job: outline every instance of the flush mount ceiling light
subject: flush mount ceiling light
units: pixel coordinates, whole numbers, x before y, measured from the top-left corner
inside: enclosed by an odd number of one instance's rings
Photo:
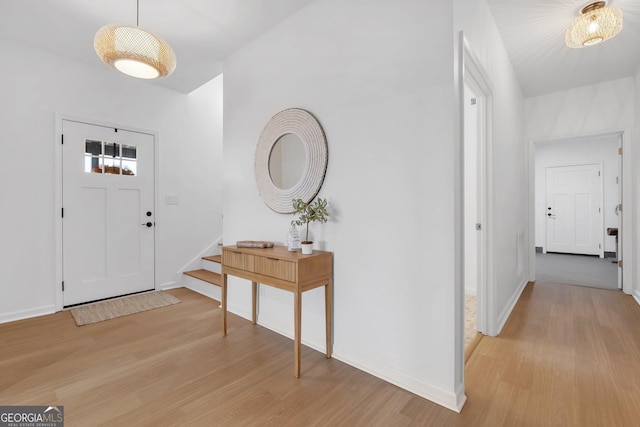
[[[566,34],[566,43],[568,47],[575,48],[580,48],[597,44],[613,37],[621,31],[623,24],[623,16],[620,9],[606,6],[607,1],[597,1],[584,6],[581,10],[581,15],[575,19],[567,29]]]
[[[98,30],[94,38],[94,49],[103,62],[123,73],[138,78],[147,79],[164,78],[171,74],[176,66],[176,58],[173,49],[160,37],[139,27],[139,0],[137,0],[137,8],[136,27],[116,24],[106,25]]]

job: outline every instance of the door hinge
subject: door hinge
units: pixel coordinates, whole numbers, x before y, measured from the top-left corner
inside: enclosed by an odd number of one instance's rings
[[[64,136],[65,135],[61,134],[61,143],[63,146],[64,142]]]
[[[475,226],[475,230],[480,231],[482,230],[482,224],[480,223],[476,223]]]
[[[61,208],[61,217],[64,218],[64,208]]]
[[[64,282],[65,281],[62,281],[62,289],[63,293],[65,289]]]
[[[618,260],[618,266],[619,268],[623,268],[623,262],[622,260]]]
[[[476,105],[477,103],[477,98],[473,97],[475,98],[471,98],[470,103],[470,105]]]
[[[598,246],[600,250],[602,247],[602,245],[600,244]]]
[[[622,210],[622,205],[621,202],[618,206],[618,210],[620,213],[623,209]]]
[[[598,172],[598,176],[601,176],[601,172],[599,170]]]
[[[620,147],[618,149],[618,154],[621,155],[623,154],[623,149],[624,148]]]

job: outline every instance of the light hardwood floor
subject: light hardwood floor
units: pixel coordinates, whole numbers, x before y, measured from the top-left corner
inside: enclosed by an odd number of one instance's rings
[[[303,346],[302,378],[293,378],[293,341],[236,316],[229,315],[229,336],[222,338],[218,303],[185,289],[171,290],[183,303],[92,325],[77,327],[68,312],[0,325],[0,405],[64,405],[66,426],[106,425],[111,426],[240,426],[245,425],[304,426],[636,426],[640,421],[640,308],[632,298],[615,291],[537,283],[528,285],[499,338],[484,337],[466,364],[467,405],[459,415],[336,360]]]

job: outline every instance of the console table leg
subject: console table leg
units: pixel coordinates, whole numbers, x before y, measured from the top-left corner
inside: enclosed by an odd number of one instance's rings
[[[297,291],[298,292],[294,292],[294,347],[295,369],[295,377],[298,378],[300,377],[301,368],[300,364],[301,354],[301,316],[302,296],[301,292]]]
[[[221,289],[221,295],[222,303],[221,301],[222,309],[222,328],[223,336],[227,336],[227,274],[223,274],[223,279]]]
[[[325,287],[325,311],[326,333],[326,357],[331,359],[332,353],[332,328],[331,330],[332,322],[332,280],[331,278]]]
[[[252,324],[256,326],[257,320],[257,294],[258,286],[257,282],[252,282]]]

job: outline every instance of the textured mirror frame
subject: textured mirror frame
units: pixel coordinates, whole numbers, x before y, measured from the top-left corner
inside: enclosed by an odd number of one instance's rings
[[[292,199],[302,199],[309,202],[317,195],[324,181],[328,160],[328,148],[325,134],[319,122],[312,114],[305,110],[297,108],[292,108],[281,111],[271,118],[261,133],[257,144],[255,158],[255,177],[259,193],[266,205],[275,212],[282,213],[293,213]],[[304,144],[306,153],[306,163],[302,177],[291,189],[280,189],[272,181],[269,169],[269,158],[274,145],[283,135],[292,133],[298,136]]]

